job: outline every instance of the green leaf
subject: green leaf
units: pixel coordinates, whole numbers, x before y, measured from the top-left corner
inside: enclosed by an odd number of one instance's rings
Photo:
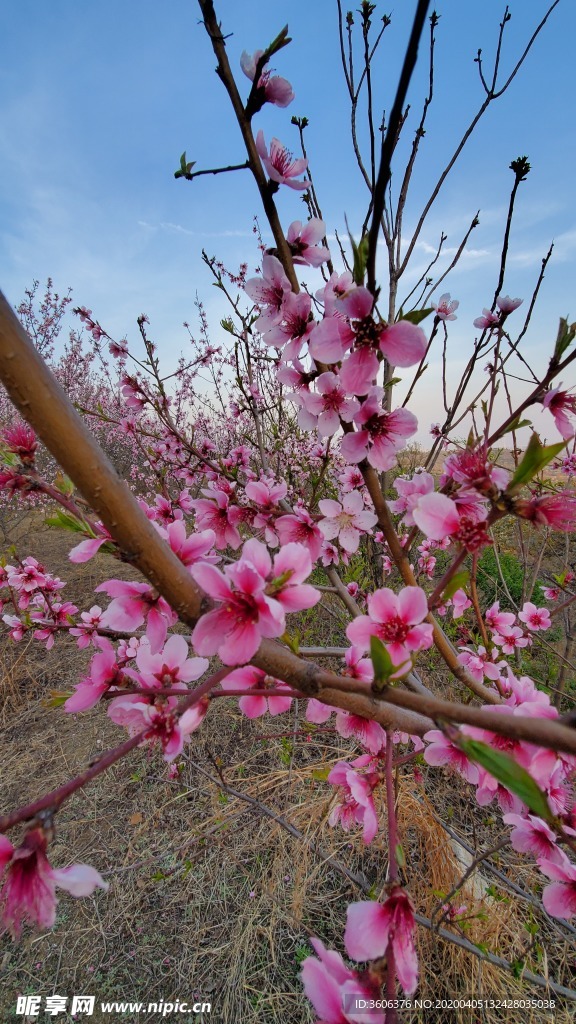
[[[442,600],[445,601],[452,597],[459,589],[464,588],[469,581],[469,570],[464,570],[455,574],[449,582],[442,593]]]
[[[16,454],[7,450],[3,445],[0,445],[0,461],[5,465],[10,467],[14,467],[18,464],[19,460]]]
[[[569,347],[576,336],[576,324],[568,324],[567,318],[560,318],[558,332],[553,357],[553,362],[558,362],[564,353]]]
[[[69,496],[73,494],[75,488],[73,482],[64,474],[59,470],[54,481],[54,486],[58,491],[66,496]]]
[[[325,782],[328,778],[331,770],[328,766],[322,769],[316,769],[312,770],[312,776],[315,780]]]
[[[186,150],[181,154],[180,161],[180,166],[178,170],[174,173],[174,177],[177,179],[181,177],[185,177],[190,174],[191,169],[195,165],[196,161],[188,162],[186,160]]]
[[[94,533],[86,523],[78,519],[66,511],[59,509],[53,515],[46,518],[45,521],[47,525],[55,526],[72,532],[84,534],[90,538],[94,537]]]
[[[391,388],[398,383],[402,382],[402,378],[396,377],[394,377],[388,381],[384,384],[384,389],[387,389]]]
[[[419,310],[413,310],[405,314],[402,313],[399,319],[407,321],[414,325],[418,325],[434,311],[432,307]]]
[[[380,692],[387,686],[391,684],[391,678],[394,674],[396,678],[394,682],[401,677],[403,668],[405,668],[404,674],[411,670],[412,664],[410,660],[395,666],[385,646],[378,637],[371,636],[370,641],[370,655],[374,669],[374,680],[372,687],[375,692]]]
[[[459,733],[457,740],[458,747],[472,760],[478,763],[511,792],[520,798],[532,812],[544,820],[550,822],[555,820],[545,795],[530,774],[509,755],[495,749],[483,742],[469,738]]]
[[[300,635],[297,631],[292,637],[288,632],[285,632],[280,638],[288,647],[294,654],[299,655],[299,647]]]
[[[506,433],[512,432],[517,430],[525,426],[532,426],[532,421],[528,419],[522,419],[518,416],[508,427],[505,432]]]
[[[391,658],[386,648],[380,639],[371,635],[370,642],[370,655],[374,670],[374,680],[373,685],[374,689],[381,690],[389,683],[389,680],[394,671],[394,666]]]
[[[396,861],[401,870],[405,870],[406,866],[406,860],[404,852],[402,845],[399,842],[396,846],[395,851]]]
[[[505,494],[511,495],[517,492],[526,484],[557,455],[565,448],[566,441],[548,446],[542,446],[538,434],[534,432],[531,437],[522,460],[517,468]]]
[[[359,244],[357,246],[349,231],[349,236],[353,253],[353,279],[356,284],[363,285],[367,262],[369,246],[368,234],[364,234]]]
[[[272,42],[270,43],[265,52],[268,59],[280,50],[289,44],[293,40],[288,35],[288,25],[285,25]]]

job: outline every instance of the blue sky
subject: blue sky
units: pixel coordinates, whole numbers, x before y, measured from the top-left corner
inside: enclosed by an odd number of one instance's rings
[[[136,339],[136,316],[146,311],[162,354],[171,366],[185,342],[184,319],[193,324],[195,293],[205,300],[217,342],[222,340],[218,322],[225,312],[200,257],[202,246],[233,267],[243,260],[257,264],[251,217],[260,212],[255,188],[248,171],[186,183],[172,178],[182,149],[202,167],[244,160],[241,142],[224,90],[214,72],[215,61],[194,0],[142,0],[138,3],[21,0],[4,6],[0,62],[0,288],[16,304],[31,281],[51,276],[60,292],[71,286],[75,302],[91,307],[109,333]],[[461,301],[452,358],[455,373],[467,339],[473,338],[472,320],[491,299],[497,276],[499,246],[512,179],[508,166],[513,158],[526,153],[534,169],[520,191],[504,292],[528,298],[543,255],[554,238],[556,247],[528,344],[535,353],[552,342],[559,314],[576,316],[576,204],[574,193],[576,87],[573,72],[576,7],[570,0],[561,0],[510,91],[488,111],[424,230],[415,258],[415,271],[424,264],[442,229],[453,247],[478,208],[481,218],[464,259],[444,287]],[[347,128],[350,114],[338,58],[336,4],[332,1],[279,3],[224,0],[215,6],[229,39],[228,52],[246,96],[250,85],[239,70],[240,52],[266,46],[286,21],[294,42],[274,59],[276,70],[291,81],[297,98],[288,110],[266,107],[253,124],[297,149],[297,132],[289,123],[293,114],[310,118],[307,140],[312,168],[329,232],[344,229],[344,214],[354,230],[361,224],[367,198],[355,169]],[[505,5],[495,0],[446,0],[436,6],[439,15],[435,100],[405,219],[407,238],[421,203],[482,98],[474,57],[479,46],[488,65]],[[414,4],[379,5],[375,15],[391,14],[375,85],[377,104],[390,108]],[[503,73],[511,69],[548,5],[542,0],[513,1],[502,59]],[[282,188],[278,200],[283,225],[305,215],[298,193]],[[424,93],[426,70],[423,64],[409,94],[415,112]]]

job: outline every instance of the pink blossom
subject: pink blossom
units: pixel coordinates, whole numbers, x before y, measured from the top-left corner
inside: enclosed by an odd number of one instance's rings
[[[287,107],[295,97],[290,83],[285,79],[277,75],[273,75],[269,69],[263,69],[258,80],[258,88],[263,94],[263,102],[269,102],[281,108]],[[255,76],[258,62],[263,55],[264,50],[256,50],[252,56],[245,51],[242,52],[240,60],[241,69],[252,82]]]
[[[305,717],[307,721],[316,724],[323,724],[328,721],[334,710],[334,708],[324,704],[315,698],[311,698],[307,703]]]
[[[446,321],[452,321],[456,319],[455,311],[459,305],[459,300],[451,300],[450,293],[444,293],[439,299],[437,304],[432,307],[436,312],[436,315],[439,320]]]
[[[395,665],[400,666],[405,662],[410,661],[410,652],[429,648],[432,644],[433,626],[422,621],[428,613],[427,599],[424,591],[419,587],[410,586],[403,588],[398,595],[388,588],[382,588],[372,593],[368,598],[368,615],[359,616],[348,625],[346,633],[351,642],[364,650],[369,650],[371,636],[376,636],[384,643]]]
[[[17,590],[21,590],[27,593],[31,593],[40,588],[45,586],[47,578],[44,567],[33,556],[27,556],[17,569],[10,565],[5,568],[8,575],[8,582],[11,587]]]
[[[342,492],[347,492],[362,487],[364,483],[364,479],[361,470],[356,466],[352,465],[350,466],[346,466],[342,473],[339,475],[338,479],[340,483]]]
[[[454,594],[452,598],[453,614],[453,619],[458,619],[463,615],[464,611],[471,607],[472,603],[463,589],[459,588]]]
[[[297,181],[293,180],[305,171],[308,165],[308,160],[304,158],[294,159],[292,154],[274,137],[271,141],[269,154],[265,143],[263,130],[259,129],[256,139],[256,149],[271,180],[279,184],[284,184],[296,190],[305,190],[309,185],[309,181]]]
[[[125,727],[131,736],[144,732],[142,743],[161,743],[164,759],[169,762],[182,752],[184,743],[201,724],[208,710],[209,702],[208,698],[202,698],[178,717],[175,713],[177,698],[169,697],[153,704],[145,697],[138,695],[129,695],[112,700],[108,710],[109,717],[117,724]]]
[[[507,315],[514,311],[522,304],[523,300],[519,298],[515,298],[513,299],[506,295],[507,296],[498,296],[496,303],[502,314]]]
[[[112,340],[109,344],[109,350],[112,356],[119,359],[126,359],[129,353],[127,339],[123,339],[118,342]]]
[[[168,542],[171,549],[177,556],[184,566],[188,567],[199,561],[212,563],[218,561],[219,557],[211,552],[217,539],[214,531],[210,529],[191,534],[187,536],[185,523],[180,518],[170,523],[164,528],[157,526],[157,530]]]
[[[192,636],[192,643],[199,654],[208,656],[218,653],[224,665],[236,665],[245,663],[255,654],[263,637],[281,636],[285,629],[284,610],[277,600],[269,597],[265,594],[266,579],[252,562],[241,559],[232,566],[227,566],[224,574],[215,567],[200,563],[192,567],[192,574],[195,580],[211,597],[220,602],[219,607],[202,616],[194,628]]]
[[[107,646],[101,651],[93,656],[90,666],[89,675],[76,685],[75,692],[65,703],[64,707],[67,713],[76,713],[90,709],[99,701],[101,696],[111,688],[121,686],[124,676],[117,662],[114,650],[107,640]]]
[[[353,737],[372,754],[377,754],[385,748],[386,742],[386,734],[381,726],[376,722],[341,710],[336,713],[336,730],[342,737],[347,739]]]
[[[482,312],[482,316],[475,319],[473,323],[474,326],[481,330],[491,329],[499,324],[499,315],[486,308],[484,308]]]
[[[281,321],[281,308],[286,294],[291,292],[291,285],[279,260],[271,255],[264,255],[262,261],[262,277],[253,278],[246,281],[244,288],[249,297],[261,307],[267,307],[260,315],[254,324],[254,328],[261,333],[264,333]]]
[[[95,588],[95,592],[104,592],[113,598],[103,615],[101,622],[103,626],[116,630],[130,632],[138,628],[146,621],[146,630],[153,651],[158,651],[164,642],[168,626],[176,622],[176,616],[163,597],[159,595],[146,583],[133,583],[117,580],[109,580]]]
[[[308,548],[304,545],[297,543],[288,543],[283,545],[281,549],[274,557],[272,568],[269,574],[269,590],[280,603],[286,612],[295,612],[312,607],[320,600],[321,594],[311,585],[302,583],[312,573],[312,561]],[[244,550],[245,554],[247,546],[252,553],[258,543],[260,549],[265,547],[257,541],[253,540],[246,543]],[[261,564],[266,565],[264,559]]]
[[[246,496],[260,508],[265,511],[269,511],[277,508],[279,503],[286,497],[287,491],[287,485],[285,481],[280,481],[278,484],[271,480],[262,479],[258,481],[252,481],[246,484],[245,491]]]
[[[292,542],[296,542],[305,546],[308,549],[312,563],[318,559],[323,545],[323,535],[317,524],[305,508],[297,506],[293,515],[285,515],[277,519],[275,526],[282,545]]]
[[[400,477],[395,478],[393,485],[400,497],[396,500],[387,503],[394,514],[404,514],[401,522],[403,526],[414,526],[414,521],[412,513],[423,495],[434,491],[434,479],[432,475],[426,472],[417,472],[412,478]]]
[[[350,678],[361,680],[372,683],[374,676],[374,672],[371,659],[362,657],[363,653],[362,649],[355,647],[349,647],[344,654],[344,659],[346,667],[342,670],[342,674]]]
[[[493,633],[491,641],[502,649],[502,653],[508,655],[513,654],[516,649],[524,648],[530,644],[531,640],[525,636],[522,630],[516,626],[503,627],[501,634],[497,633]]]
[[[84,864],[76,864],[64,869],[53,869],[46,856],[47,840],[41,828],[32,828],[25,836],[21,846],[15,849],[6,837],[0,835],[0,874],[6,872],[0,896],[0,904],[3,908],[0,920],[3,928],[9,930],[14,938],[19,938],[24,920],[43,928],[51,928],[55,923],[57,901],[55,887],[64,888],[76,897],[91,895],[97,886],[107,891],[108,885],[94,868]]]
[[[501,676],[501,670],[506,667],[506,661],[501,661],[495,664],[491,659],[500,653],[494,648],[490,656],[482,644],[475,650],[466,647],[462,648],[457,660],[478,682],[482,682],[485,676],[492,680],[498,680]]]
[[[574,436],[576,428],[573,422],[569,419],[569,415],[576,416],[576,396],[567,391],[561,390],[561,386],[547,391],[542,404],[546,408],[552,413],[556,426],[564,440],[568,440]]]
[[[92,606],[88,612],[81,612],[81,618],[82,622],[77,626],[70,629],[70,635],[78,636],[77,645],[80,649],[84,649],[92,643],[96,645],[98,638],[98,629],[101,624],[102,610],[99,606]]]
[[[537,497],[533,497],[529,500],[517,500],[515,506],[516,514],[538,525],[544,525],[561,532],[573,532],[576,528],[576,495],[568,491]]]
[[[311,316],[311,297],[303,292],[295,294],[291,292],[285,296],[281,311],[281,321],[265,333],[265,340],[268,345],[282,350],[281,358],[285,363],[299,357],[303,344],[308,340],[314,327],[314,322]]]
[[[344,495],[341,503],[331,499],[324,499],[319,501],[319,508],[324,517],[319,524],[321,530],[328,541],[338,538],[340,545],[346,552],[353,553],[357,551],[361,534],[369,531],[377,521],[377,515],[373,512],[364,510],[364,501],[362,495],[359,491],[353,491]]]
[[[538,689],[533,680],[526,676],[516,677],[508,665],[507,667],[507,680],[501,679],[500,684],[503,688],[503,692],[509,694],[506,699],[506,703],[512,706],[529,705],[540,705],[544,716],[548,717],[548,711],[543,709],[550,709],[550,696],[542,690]]]
[[[532,855],[536,858],[547,858],[556,862],[562,858],[562,853],[557,846],[557,837],[547,823],[537,816],[529,814],[525,817],[518,814],[510,813],[503,816],[503,820],[507,824],[513,826],[511,833],[511,842],[514,849],[519,852]]]
[[[204,658],[188,658],[188,645],[183,636],[175,634],[168,639],[162,651],[153,654],[148,645],[140,645],[136,654],[137,673],[130,669],[126,670],[127,674],[132,676],[138,684],[151,689],[174,688],[179,684],[186,684],[199,678],[209,667],[209,662]]]
[[[76,564],[84,563],[91,559],[99,550],[105,544],[111,540],[109,533],[108,536],[87,539],[81,542],[72,549],[70,551],[68,556],[70,561]]]
[[[319,939],[311,937],[310,942],[319,958],[312,956],[306,958],[302,963],[301,978],[305,993],[319,1016],[319,1024],[355,1024],[359,1017],[366,1018],[366,1012],[352,1009],[347,1014],[345,1007],[353,1007],[356,1000],[374,1000],[379,998],[379,987],[370,982],[367,976],[361,976],[346,967],[342,958],[337,952],[327,949]],[[371,1010],[370,1015],[370,1024],[384,1024],[385,1018],[381,1010]]]
[[[33,429],[23,422],[10,427],[5,427],[1,433],[0,439],[7,451],[17,455],[23,465],[33,465],[38,444],[36,435]]]
[[[297,398],[301,408],[298,419],[300,426],[307,430],[316,427],[321,437],[333,435],[339,428],[341,419],[345,422],[350,422],[361,407],[356,399],[346,398],[346,392],[341,385],[340,379],[335,373],[328,371],[319,375],[316,381],[317,392],[301,391]]]
[[[395,972],[406,995],[412,995],[416,990],[418,979],[418,964],[415,946],[415,924],[414,909],[409,896],[401,886],[395,884],[383,905],[373,901],[364,901],[350,904],[347,911],[347,922],[344,939],[345,945],[349,956],[358,961],[372,960],[385,956],[390,950],[393,955]]]
[[[2,616],[3,621],[10,627],[9,635],[14,642],[18,642],[21,641],[26,631],[25,625],[17,615],[12,615],[6,614]]]
[[[499,601],[495,601],[485,613],[485,620],[490,629],[496,631],[500,631],[513,625],[515,620],[514,613],[500,611]]]
[[[395,466],[397,453],[402,446],[404,439],[413,435],[417,429],[417,418],[406,409],[399,409],[389,413],[384,411],[382,406],[383,388],[373,387],[353,420],[359,429],[345,435],[341,442],[341,452],[346,461],[357,464],[367,457],[369,463],[380,471],[385,471]]]
[[[490,460],[484,446],[474,448],[469,447],[451,454],[446,458],[440,480],[440,487],[453,481],[461,485],[458,493],[457,500],[463,502],[470,500],[477,503],[478,497],[474,492],[478,492],[489,497],[494,497],[498,491],[504,490],[507,486],[510,478],[510,473]]]
[[[322,241],[325,235],[325,224],[320,218],[310,218],[303,226],[301,221],[293,221],[288,229],[286,238],[292,253],[294,264],[308,265],[317,268],[330,258],[330,252],[326,247],[316,244]]]
[[[424,736],[427,745],[423,755],[426,762],[433,766],[449,765],[454,768],[465,780],[473,785],[478,784],[479,774],[478,767],[469,760],[462,750],[458,747],[439,730],[434,729],[427,732]]]
[[[215,535],[215,546],[219,549],[230,547],[237,549],[242,543],[237,526],[241,519],[241,511],[237,506],[230,504],[230,496],[223,490],[216,488],[212,489],[206,489],[202,492],[210,497],[192,500],[196,513],[196,525],[203,531],[212,530]]]
[[[550,612],[545,608],[538,608],[531,602],[525,602],[522,609],[518,615],[520,621],[524,622],[529,629],[533,631],[545,630],[551,627],[551,623]]]
[[[457,505],[447,495],[437,492],[422,495],[412,513],[415,523],[426,536],[435,540],[441,541],[450,536],[458,541],[469,551],[475,551],[490,543],[485,524],[486,509],[480,509],[471,515],[459,513]]]
[[[206,655],[218,653],[225,665],[242,664],[250,659],[256,651],[262,637],[278,637],[285,631],[285,611],[291,612],[310,607],[319,601],[320,594],[312,587],[301,582],[311,572],[311,560],[306,548],[298,544],[287,544],[275,557],[273,566],[266,547],[254,538],[245,544],[239,561],[221,571],[215,567],[201,563],[192,567],[191,571],[194,578],[209,595],[221,603],[219,607],[203,616],[195,626],[192,641],[198,653]]]
[[[565,854],[561,852],[561,857],[558,861],[544,858],[540,858],[538,862],[539,867],[543,874],[553,880],[552,884],[546,886],[542,894],[542,901],[546,910],[551,916],[566,919],[576,914],[576,866],[569,861]]]
[[[286,684],[267,675],[264,671],[247,665],[230,673],[221,683],[221,688],[226,691],[247,688],[266,689],[270,688],[284,690],[289,693],[290,689]],[[272,716],[278,715],[290,709],[293,697],[272,695],[268,697],[257,694],[253,696],[242,696],[239,700],[239,708],[247,717],[252,719],[260,717],[268,712]]]
[[[401,320],[386,328],[380,335],[379,347],[381,352],[392,366],[406,368],[416,365],[424,358],[428,343],[423,330],[407,320]]]
[[[372,792],[378,780],[375,775],[362,776],[355,770],[354,765],[361,767],[366,763],[366,758],[359,758],[350,764],[343,762],[338,762],[328,775],[328,782],[339,787],[340,799],[332,811],[329,818],[329,824],[334,827],[338,822],[347,833],[356,824],[363,824],[363,839],[366,844],[372,843],[378,829],[378,822]]]

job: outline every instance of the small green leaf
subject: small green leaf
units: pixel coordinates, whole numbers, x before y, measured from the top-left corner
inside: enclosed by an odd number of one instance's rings
[[[265,52],[267,60],[268,59],[280,50],[289,44],[292,40],[288,33],[288,25],[285,25],[272,42],[270,43]]]
[[[407,321],[414,325],[418,325],[434,311],[432,307],[419,310],[413,310],[405,314],[402,313],[399,319]]]
[[[404,870],[406,867],[406,860],[404,852],[402,845],[399,842],[396,846],[395,851],[396,861],[400,869]]]
[[[509,755],[495,749],[483,742],[466,737],[460,732],[456,741],[459,748],[472,760],[478,763],[511,792],[520,798],[532,812],[544,820],[550,822],[555,820],[545,795],[530,774]]]
[[[553,362],[558,362],[564,353],[569,347],[576,336],[576,323],[568,324],[567,318],[560,318],[559,327],[553,357]]]
[[[59,470],[54,481],[54,486],[58,491],[66,496],[69,496],[73,494],[75,488],[73,482],[64,474]]]
[[[280,637],[281,641],[285,643],[294,654],[299,655],[299,645],[300,635],[296,632],[292,637],[287,631]]]
[[[402,378],[396,377],[394,377],[388,381],[384,384],[384,388],[387,389],[391,388],[398,383],[402,382]]]
[[[55,526],[73,532],[83,534],[90,538],[94,538],[94,533],[86,523],[78,519],[71,514],[64,510],[58,509],[54,514],[44,519],[47,525]]]
[[[505,433],[515,431],[525,426],[532,426],[532,421],[528,419],[522,419],[518,416],[508,427]]]
[[[394,666],[391,658],[386,648],[380,639],[374,636],[370,636],[370,655],[374,670],[374,680],[373,687],[378,690],[382,690],[389,682],[390,677],[394,671]]]
[[[65,691],[51,690],[49,698],[42,702],[42,706],[48,708],[54,708],[63,706],[66,701],[72,696],[72,691]]]
[[[328,766],[322,769],[316,769],[312,770],[312,776],[315,780],[325,782],[328,778],[331,770]]]
[[[368,234],[364,234],[359,244],[357,245],[349,231],[349,236],[353,253],[353,279],[356,284],[363,285],[367,262],[369,246]]]
[[[449,582],[442,593],[442,600],[445,601],[452,597],[459,589],[464,588],[469,581],[469,570],[464,570],[455,574]]]
[[[370,655],[374,669],[374,679],[372,687],[375,692],[381,692],[386,686],[391,685],[391,676],[395,676],[395,681],[401,678],[402,674],[408,673],[413,666],[410,660],[395,666],[385,646],[378,637],[371,636],[370,641]]]
[[[565,448],[566,441],[548,446],[542,446],[538,434],[534,432],[531,437],[522,460],[517,468],[507,489],[506,494],[511,496],[518,491],[526,484],[542,469]]]

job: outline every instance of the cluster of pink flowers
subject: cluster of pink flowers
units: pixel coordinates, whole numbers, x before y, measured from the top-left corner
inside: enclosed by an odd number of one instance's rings
[[[285,630],[285,613],[297,611],[314,606],[320,598],[319,592],[303,582],[310,574],[313,565],[308,551],[302,544],[286,543],[272,561],[266,547],[255,538],[244,543],[241,559],[222,570],[206,563],[197,563],[191,570],[193,577],[202,589],[217,602],[218,607],[202,616],[193,631],[192,642],[198,653],[205,655],[218,654],[225,665],[240,665],[250,660],[260,645],[261,639],[281,636]]]
[[[535,857],[542,873],[554,881],[545,887],[542,896],[545,908],[553,916],[567,918],[576,914],[576,869],[558,844],[576,835],[576,820],[571,792],[571,783],[576,767],[576,757],[536,747],[528,742],[511,740],[488,729],[462,726],[460,732],[508,754],[529,773],[545,795],[556,824],[554,830],[550,823],[531,813],[521,800],[480,766],[470,761],[464,751],[440,730],[432,730],[425,734],[426,747],[423,755],[427,763],[434,766],[448,765],[475,788],[478,803],[483,807],[497,799],[505,823],[512,826],[511,842],[515,850]],[[505,703],[494,708],[493,713],[555,718],[559,715],[546,693],[538,689],[528,676],[516,677],[507,665],[505,674],[497,674],[498,684],[505,696]],[[495,669],[498,673],[505,669],[503,662]],[[495,610],[493,616],[496,620],[503,614]]]

